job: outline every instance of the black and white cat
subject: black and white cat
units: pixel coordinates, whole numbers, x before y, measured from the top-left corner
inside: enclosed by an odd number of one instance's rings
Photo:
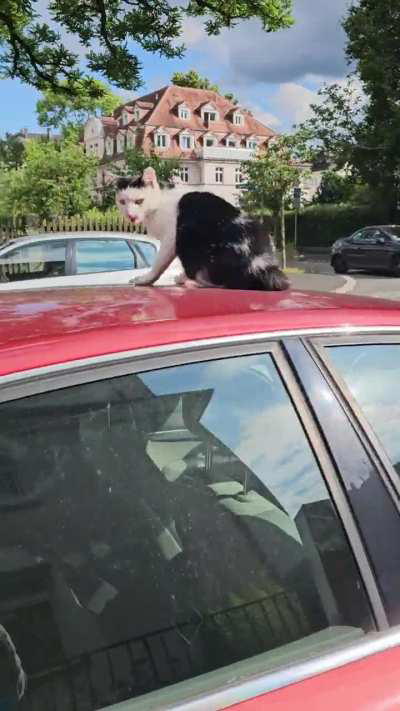
[[[276,265],[267,250],[265,235],[256,221],[241,215],[240,210],[211,192],[185,192],[177,188],[160,188],[154,169],[150,167],[145,169],[141,176],[136,178],[122,177],[117,180],[116,204],[123,215],[135,224],[142,224],[147,228],[148,234],[158,239],[161,246],[154,264],[148,273],[134,280],[135,285],[151,285],[163,274],[174,258],[178,257],[185,272],[175,282],[187,286],[218,287],[236,289],[280,291],[289,288],[288,278]]]

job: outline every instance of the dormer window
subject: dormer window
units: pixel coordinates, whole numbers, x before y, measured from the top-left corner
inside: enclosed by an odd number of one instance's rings
[[[258,141],[256,137],[255,136],[251,136],[247,139],[246,143],[246,147],[250,150],[256,150],[258,147]]]
[[[170,138],[168,134],[164,131],[163,130],[159,130],[155,132],[155,139],[154,137],[156,149],[157,148],[163,150],[167,149],[169,147],[170,143]]]
[[[178,115],[181,120],[189,120],[190,118],[190,111],[188,107],[184,104],[180,104],[178,111]]]
[[[128,124],[130,119],[129,115],[125,110],[122,114],[122,125],[126,125]]]
[[[243,116],[240,112],[236,111],[233,114],[233,121],[234,125],[238,126],[242,126],[244,122]]]
[[[179,138],[180,148],[185,151],[192,150],[193,148],[194,141],[193,137],[190,133],[184,132],[186,133],[181,133]]]
[[[216,109],[213,104],[210,103],[205,105],[201,109],[201,114],[203,121],[207,124],[218,121],[219,119],[219,115]]]
[[[140,117],[140,110],[137,108],[136,108],[133,113],[133,116],[135,121],[139,121]]]
[[[227,136],[225,140],[226,146],[230,148],[237,148],[238,146],[238,139],[235,135],[231,134]]]
[[[217,144],[216,137],[211,133],[207,133],[209,134],[205,134],[203,141],[203,145],[206,147],[211,147]]]

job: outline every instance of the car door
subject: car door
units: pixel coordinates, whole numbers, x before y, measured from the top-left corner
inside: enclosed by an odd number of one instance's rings
[[[371,260],[369,253],[371,246],[375,247],[374,235],[375,229],[363,229],[355,233],[348,241],[343,253],[348,266],[354,268],[364,268],[368,266]]]
[[[367,269],[381,269],[388,268],[390,263],[389,253],[392,242],[389,236],[385,235],[380,229],[365,230],[360,241],[360,248],[359,252],[360,262],[359,260],[360,267]]]
[[[71,279],[71,284],[80,284],[84,285],[95,284],[126,284],[133,278],[148,271],[144,265],[139,268],[137,254],[128,240],[122,239],[101,237],[97,238],[82,238],[73,240]]]
[[[221,709],[279,685],[278,676],[286,669],[281,685],[305,671],[305,659],[317,670],[319,661],[351,644],[367,644],[384,619],[380,596],[350,507],[305,398],[280,345],[271,341],[256,345],[242,342],[183,352],[180,346],[168,364],[172,349],[121,365],[120,359],[82,364],[42,373],[42,378],[8,379],[1,390],[0,423],[4,475],[0,479],[0,623],[15,652],[0,669],[8,674],[4,694],[12,702],[19,692],[28,709],[92,711],[125,701],[133,709]],[[296,347],[304,347],[296,341],[285,347],[297,370],[308,376],[296,361]],[[29,685],[18,686],[18,675],[28,674]]]
[[[71,259],[71,249],[68,239],[48,239],[18,246],[14,246],[2,251],[0,258],[0,290],[16,290],[68,285],[70,279],[69,274]]]

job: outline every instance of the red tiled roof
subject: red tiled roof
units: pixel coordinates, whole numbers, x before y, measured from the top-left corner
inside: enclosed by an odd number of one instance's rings
[[[243,145],[246,138],[253,136],[258,136],[262,142],[276,135],[274,131],[254,118],[250,111],[234,104],[229,100],[213,91],[180,87],[174,85],[164,87],[132,101],[116,109],[114,116],[119,116],[124,108],[131,113],[136,106],[148,110],[139,122],[133,120],[127,125],[120,127],[117,120],[112,117],[102,118],[106,135],[115,135],[118,130],[125,130],[138,126],[144,128],[145,132],[137,138],[137,146],[143,148],[146,152],[155,149],[152,135],[155,128],[163,128],[170,136],[170,147],[159,152],[164,156],[171,157],[197,158],[196,150],[183,151],[179,144],[179,134],[185,129],[191,131],[195,136],[198,146],[205,134],[212,133],[224,144],[226,137],[232,134],[237,136]],[[206,124],[201,116],[201,107],[211,103],[219,113],[219,120]],[[186,120],[179,118],[178,106],[183,103],[190,111],[190,118]],[[242,113],[243,119],[243,125],[237,125],[232,122],[233,113],[238,110]]]

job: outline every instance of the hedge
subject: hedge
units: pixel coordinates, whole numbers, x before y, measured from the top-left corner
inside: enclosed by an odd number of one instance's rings
[[[324,205],[314,205],[299,211],[298,222],[298,238],[297,247],[302,248],[310,248],[329,247],[336,239],[347,236],[363,226],[389,223],[388,213],[380,206]],[[294,211],[286,214],[286,233],[288,242],[294,242]]]

